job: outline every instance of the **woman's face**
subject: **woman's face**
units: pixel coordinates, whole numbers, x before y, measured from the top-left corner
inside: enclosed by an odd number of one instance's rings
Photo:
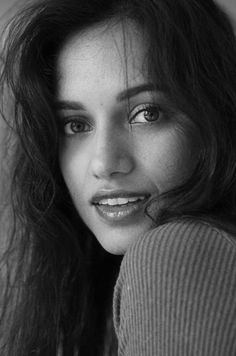
[[[181,183],[189,175],[194,163],[193,152],[183,129],[189,120],[182,114],[172,108],[162,92],[155,91],[148,81],[145,71],[145,59],[146,51],[144,38],[134,24],[129,23],[125,28],[118,24],[112,26],[100,25],[81,33],[76,34],[68,40],[59,53],[57,64],[58,84],[57,96],[59,115],[63,131],[60,148],[60,164],[63,176],[79,215],[105,249],[113,254],[123,254],[131,243],[154,226],[152,220],[144,214],[144,207],[148,200]]]

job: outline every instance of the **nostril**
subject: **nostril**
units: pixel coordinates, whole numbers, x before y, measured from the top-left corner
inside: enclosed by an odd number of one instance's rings
[[[97,178],[105,178],[120,174],[128,174],[132,171],[134,166],[134,162],[132,158],[128,153],[124,154],[115,154],[109,151],[108,150],[105,154],[103,151],[103,155],[98,155],[98,154],[94,156],[91,162],[91,166],[92,174]]]

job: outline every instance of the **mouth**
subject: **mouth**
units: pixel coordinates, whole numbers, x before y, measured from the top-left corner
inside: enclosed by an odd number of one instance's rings
[[[102,219],[109,223],[129,223],[132,219],[137,218],[140,214],[144,214],[145,207],[148,200],[150,196],[150,194],[135,195],[132,193],[118,192],[114,194],[109,194],[97,196],[92,200],[92,205],[95,207],[96,211]]]

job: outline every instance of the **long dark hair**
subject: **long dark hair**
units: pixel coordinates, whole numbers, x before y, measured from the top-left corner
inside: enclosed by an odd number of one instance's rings
[[[110,255],[103,250],[78,216],[62,177],[58,162],[59,130],[54,107],[56,86],[55,65],[58,52],[63,44],[73,32],[83,30],[95,24],[113,19],[120,21],[130,19],[136,22],[144,32],[148,48],[147,64],[150,81],[168,97],[173,105],[188,116],[202,140],[195,171],[185,184],[164,195],[162,207],[155,218],[158,225],[175,218],[196,216],[216,222],[221,221],[224,228],[228,226],[235,232],[236,207],[236,43],[232,27],[226,15],[210,0],[42,0],[31,3],[14,17],[4,33],[3,65],[1,74],[2,106],[2,115],[6,120],[12,133],[12,141],[9,153],[12,163],[9,216],[10,222],[6,235],[5,251],[1,261],[3,280],[1,330],[1,354],[12,356],[45,355],[57,355],[59,349],[65,356],[115,354],[117,347],[111,320],[112,291],[118,271],[121,257]]]

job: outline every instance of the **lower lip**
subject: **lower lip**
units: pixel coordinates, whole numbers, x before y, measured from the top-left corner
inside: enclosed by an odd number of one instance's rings
[[[110,223],[121,222],[128,222],[129,220],[130,219],[135,217],[141,213],[144,213],[144,209],[147,199],[143,199],[145,200],[133,202],[123,205],[116,205],[112,206],[106,205],[95,205],[96,210],[100,216],[108,222]]]

